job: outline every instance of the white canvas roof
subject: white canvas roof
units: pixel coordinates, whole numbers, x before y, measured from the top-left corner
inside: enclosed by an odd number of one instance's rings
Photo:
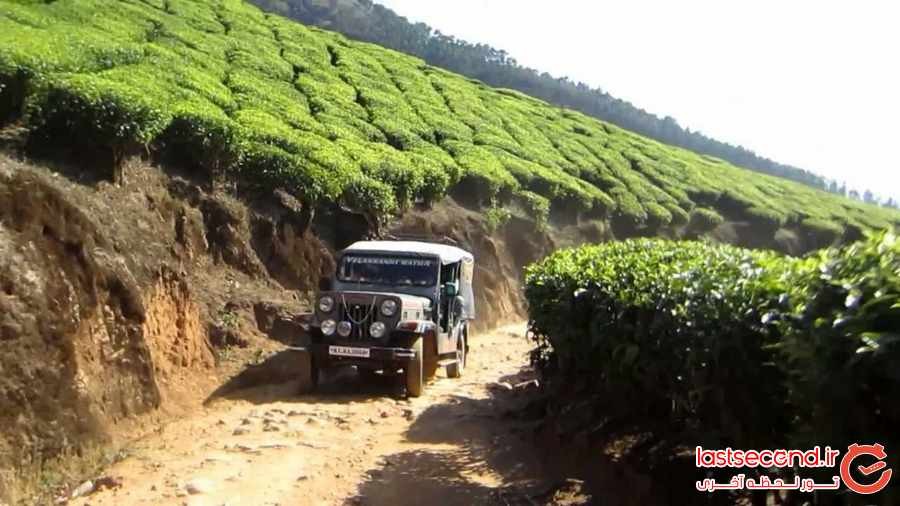
[[[448,245],[433,243],[413,241],[359,241],[346,248],[343,252],[358,252],[381,253],[385,252],[414,254],[433,255],[439,257],[443,264],[449,264],[456,263],[464,259],[473,260],[472,254],[460,248]]]

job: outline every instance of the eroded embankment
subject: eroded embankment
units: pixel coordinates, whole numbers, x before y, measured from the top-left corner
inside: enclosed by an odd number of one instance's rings
[[[301,241],[287,233],[276,236],[277,213],[268,214],[269,234],[257,233],[255,249],[251,242],[250,211],[231,198],[210,196],[184,182],[175,180],[144,166],[133,186],[81,185],[54,174],[50,170],[4,158],[0,160],[0,471],[0,498],[10,495],[22,479],[40,479],[44,461],[58,455],[77,455],[86,446],[106,443],[132,426],[137,415],[158,412],[158,408],[196,404],[234,370],[239,370],[250,354],[262,353],[274,346],[259,329],[252,309],[263,300],[294,315],[302,306],[273,280],[256,252],[279,248],[283,257],[305,258],[296,251],[324,251],[313,261],[328,262],[327,249],[311,237]],[[311,275],[308,260],[295,271],[282,267],[282,279],[293,277],[293,285],[300,288]],[[33,471],[39,476],[22,476]]]
[[[153,378],[150,353],[140,333],[147,312],[135,280],[121,262],[116,251],[90,220],[66,199],[63,193],[32,173],[3,171],[0,175],[0,317],[0,371],[0,416],[4,434],[0,441],[3,462],[12,464],[29,455],[59,452],[85,435],[96,433],[116,418],[146,411],[159,404],[159,389]]]

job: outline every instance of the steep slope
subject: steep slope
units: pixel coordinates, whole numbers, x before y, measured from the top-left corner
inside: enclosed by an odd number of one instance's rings
[[[391,214],[417,201],[434,202],[449,192],[479,205],[501,206],[515,203],[531,215],[569,222],[581,219],[610,219],[617,236],[708,232],[724,218],[740,225],[732,239],[743,244],[773,247],[779,229],[786,228],[804,242],[802,250],[860,236],[865,229],[888,227],[900,222],[900,214],[820,192],[791,182],[746,171],[717,160],[655,142],[572,111],[559,109],[512,91],[498,90],[424,64],[421,60],[297,24],[238,1],[122,0],[111,10],[108,2],[60,0],[50,3],[0,1],[0,116],[8,121],[20,119],[29,130],[30,149],[41,152],[56,144],[118,167],[130,156],[148,153],[175,164],[207,172],[220,182],[233,175],[256,186],[285,188],[307,205],[307,220],[321,204],[337,202],[366,215],[375,230]]]

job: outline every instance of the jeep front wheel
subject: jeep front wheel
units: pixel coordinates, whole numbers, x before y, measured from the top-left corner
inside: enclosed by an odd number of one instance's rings
[[[311,353],[307,352],[302,352],[298,361],[299,375],[299,390],[301,394],[306,394],[314,392],[317,389],[319,380],[319,369]]]
[[[405,369],[406,389],[408,397],[420,397],[423,391],[424,386],[423,381],[423,339],[420,335],[414,342],[412,348],[415,352],[415,357],[409,361]]]
[[[432,335],[426,335],[426,336],[423,342],[423,349],[424,353],[423,362],[424,380],[429,381],[434,378],[439,367],[439,361],[436,338]]]

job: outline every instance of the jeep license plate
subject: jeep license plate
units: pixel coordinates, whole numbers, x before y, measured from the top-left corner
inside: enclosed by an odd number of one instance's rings
[[[333,356],[338,356],[360,358],[370,358],[370,349],[368,348],[337,346],[329,346],[329,354]]]

